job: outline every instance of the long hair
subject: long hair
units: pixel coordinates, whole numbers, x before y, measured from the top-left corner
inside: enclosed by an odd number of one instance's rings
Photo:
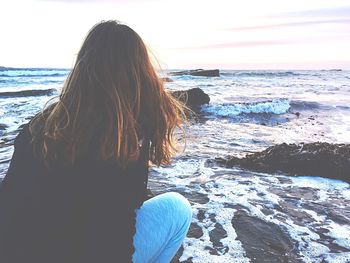
[[[158,77],[152,64],[146,47],[140,36],[131,28],[116,21],[103,21],[94,26],[87,35],[78,54],[76,61],[68,77],[65,82],[57,102],[47,107],[33,118],[30,123],[34,152],[48,163],[62,162],[68,164],[73,164],[82,160],[94,152],[96,159],[114,161],[124,165],[139,158],[139,139],[144,138],[150,139],[150,161],[156,165],[167,164],[177,149],[174,137],[174,130],[185,121],[184,106],[167,92],[164,87],[163,80]]]

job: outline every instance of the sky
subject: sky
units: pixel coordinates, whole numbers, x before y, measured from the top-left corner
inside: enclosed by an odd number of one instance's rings
[[[350,69],[350,0],[193,0],[0,0],[0,66],[15,67],[38,67],[71,68],[84,38],[91,27],[98,22],[111,19],[120,21],[132,27],[143,39],[163,69],[219,68],[224,69],[331,69],[335,68]]]

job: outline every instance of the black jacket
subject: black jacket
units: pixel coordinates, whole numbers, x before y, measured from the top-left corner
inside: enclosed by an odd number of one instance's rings
[[[34,157],[28,125],[25,125],[15,140],[15,150],[7,173],[0,187],[0,263],[7,263],[104,263],[131,262],[131,258],[134,251],[133,242],[133,236],[135,232],[135,209],[141,207],[146,191],[148,174],[147,157],[149,142],[144,141],[140,160],[130,165],[125,171],[116,164],[87,159],[74,166],[66,167],[58,167],[53,170],[46,168],[42,161]]]

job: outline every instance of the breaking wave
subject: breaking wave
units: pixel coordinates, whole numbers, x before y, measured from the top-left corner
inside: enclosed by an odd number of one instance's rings
[[[288,111],[290,107],[290,103],[288,99],[273,99],[275,100],[258,102],[248,103],[222,104],[203,106],[202,109],[205,112],[213,114],[224,117],[235,116],[242,114],[248,114],[253,113],[257,114],[262,113],[279,114],[283,114]]]
[[[303,74],[299,72],[289,71],[235,71],[233,72],[222,72],[221,75],[225,76],[244,77],[265,77],[269,78],[278,77],[285,77],[302,75]]]
[[[45,74],[37,74],[37,71],[36,73],[30,74],[0,74],[0,77],[14,78],[21,77],[30,77],[28,78],[37,77],[63,77],[67,75],[67,73],[55,73],[49,74],[51,73]]]

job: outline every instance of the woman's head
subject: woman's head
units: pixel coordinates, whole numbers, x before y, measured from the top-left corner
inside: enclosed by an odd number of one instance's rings
[[[169,163],[171,157],[175,150],[173,142],[173,133],[175,128],[180,126],[184,119],[183,109],[180,103],[164,90],[163,81],[159,79],[151,63],[147,48],[138,34],[128,26],[114,21],[106,21],[95,25],[90,31],[85,39],[79,52],[75,63],[64,85],[58,101],[47,108],[33,119],[30,126],[33,136],[34,150],[47,161],[61,161],[73,163],[91,154],[90,150],[96,150],[96,157],[103,160],[115,160],[124,165],[128,162],[137,159],[139,153],[138,140],[145,136],[151,140],[150,155],[151,161],[156,164]]]

